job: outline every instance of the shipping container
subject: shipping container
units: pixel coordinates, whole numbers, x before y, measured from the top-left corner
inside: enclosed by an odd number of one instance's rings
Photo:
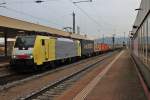
[[[94,52],[105,52],[110,50],[110,48],[108,44],[102,43],[98,43],[96,44],[95,42],[94,47]]]
[[[81,40],[81,54],[85,56],[89,56],[93,54],[94,52],[94,41],[92,40]]]

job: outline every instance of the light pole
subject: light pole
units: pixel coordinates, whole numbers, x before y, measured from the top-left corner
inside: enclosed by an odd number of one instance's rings
[[[124,33],[124,43],[125,41],[125,31]]]
[[[124,38],[123,45],[124,47],[126,43],[125,36],[125,31],[124,34]]]
[[[80,28],[81,27],[77,26],[77,34],[80,34]]]
[[[113,49],[115,48],[115,35],[114,33],[112,37]]]
[[[73,14],[73,32],[75,35],[76,29],[75,26],[76,28],[75,22],[76,24],[76,20],[74,10],[72,16]],[[72,3],[74,4],[86,2],[92,2],[92,0],[84,0],[82,1],[78,1]]]
[[[103,35],[103,45],[105,41],[104,38],[104,33]]]
[[[72,16],[73,14],[73,33],[77,32],[74,30],[76,30],[75,26],[76,28],[75,24],[76,20],[75,22],[75,13],[73,12]]]

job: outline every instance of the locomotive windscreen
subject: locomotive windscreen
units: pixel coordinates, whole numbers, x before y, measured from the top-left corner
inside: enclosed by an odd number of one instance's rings
[[[22,48],[27,48],[35,46],[34,45],[35,40],[35,36],[21,36],[17,37],[15,44],[15,47]]]

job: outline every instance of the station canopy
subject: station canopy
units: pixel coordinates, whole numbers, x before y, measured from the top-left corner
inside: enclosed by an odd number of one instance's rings
[[[34,34],[47,35],[55,36],[64,37],[76,39],[87,39],[85,35],[74,34],[67,32],[57,29],[46,26],[41,25],[29,22],[16,19],[0,15],[0,35],[1,37],[4,36],[5,33],[7,33],[7,37],[13,37],[19,34],[26,34],[30,33]]]

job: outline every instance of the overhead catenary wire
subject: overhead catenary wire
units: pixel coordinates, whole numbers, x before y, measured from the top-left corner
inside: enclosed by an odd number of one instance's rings
[[[79,9],[81,10],[79,11],[81,11],[90,19],[96,24],[100,27],[102,27],[102,25],[100,24],[92,17],[85,11],[80,7],[76,4],[72,3]]]
[[[28,0],[24,1],[22,0],[16,1],[6,2],[5,0],[1,0],[3,1],[0,3],[1,4],[3,5],[0,5],[1,8],[4,8],[10,11],[20,14],[25,15],[32,18],[36,19],[39,21],[37,22],[35,22],[36,24],[41,22],[39,22],[40,21],[49,22],[49,24],[53,24],[59,26],[60,28],[64,27],[59,23],[57,23],[53,21],[38,17],[34,16],[31,14],[18,10],[17,10],[13,8],[8,7],[9,4],[18,4],[22,3],[20,4],[27,3],[31,3],[29,4],[34,3],[36,3],[37,0]],[[40,0],[43,2],[56,1],[61,1],[59,0]]]
[[[71,0],[68,1],[70,2],[75,6],[84,14],[97,25],[101,27],[103,27],[92,17],[84,10]]]
[[[100,17],[101,21],[103,21],[104,24],[106,25],[106,24],[110,26],[113,26],[113,24],[106,21],[102,16],[97,16]],[[90,4],[89,6],[92,8],[92,6]]]
[[[17,10],[6,6],[5,9],[7,9],[7,10],[15,12],[21,14],[28,16],[35,19],[40,20],[47,22],[50,22],[52,24],[59,25],[57,26],[63,27],[63,26],[59,24],[49,20],[37,17],[34,16],[30,14]],[[73,2],[72,0],[68,0],[76,7],[85,15],[93,22],[98,26],[98,30],[101,30],[102,26],[99,22],[98,24],[98,21],[90,15],[83,9],[81,7],[74,3]],[[20,0],[22,1],[16,1],[16,3],[26,2],[28,1],[24,1]],[[49,0],[43,0],[47,2]],[[37,0],[32,0],[32,2],[35,1]],[[53,1],[55,0],[51,0],[49,1]],[[9,2],[7,3],[8,5],[9,3]],[[13,3],[14,2],[12,2],[12,3]],[[31,2],[30,1],[30,3],[31,3]],[[11,2],[10,2],[10,3],[11,3]]]
[[[17,10],[6,6],[4,6],[2,7],[10,11],[20,14],[25,15],[32,18],[36,19],[40,21],[48,22],[55,25],[62,27],[63,27],[63,26],[59,24],[46,19],[38,17],[36,17],[30,14],[26,13],[22,11]]]
[[[73,0],[67,0],[70,2],[76,7],[85,15],[94,23],[98,26],[96,27],[101,27],[96,30],[102,30],[103,26],[103,25],[98,22],[94,17],[89,14],[83,9],[75,3],[74,4]],[[112,26],[114,25],[103,20],[103,24],[104,23],[110,26]],[[112,30],[112,29],[113,28],[109,29]],[[101,18],[102,18],[102,17],[101,16]]]
[[[23,1],[23,0],[9,1],[5,2],[7,1],[3,0],[2,4],[3,3],[10,4],[12,5],[13,4],[17,5],[15,4],[25,4],[38,3],[46,2],[53,1],[58,1],[56,0],[27,0]]]
[[[7,9],[8,10],[31,17],[31,18],[34,18],[40,20],[51,22],[52,24],[55,24],[58,25],[57,23],[52,22],[48,20],[46,20],[38,17],[36,17],[32,15],[31,14],[25,13],[25,12],[19,11],[9,7],[5,6],[3,8]],[[91,19],[93,22],[97,24],[97,26],[102,27],[97,21],[88,14],[86,11],[85,11],[80,7],[77,5],[70,0],[72,4],[73,3],[74,6],[76,6],[77,8],[80,9],[80,11],[82,11],[88,18]],[[31,2],[34,2],[35,0],[32,1],[30,2],[29,1],[16,1],[16,2],[14,1],[14,2],[8,2],[8,3],[5,2],[6,4],[9,4],[9,3],[15,3],[16,5],[17,3],[22,3],[22,2],[25,3],[26,2],[26,3],[31,3]],[[50,0],[50,1],[54,1],[54,0]],[[45,1],[48,1],[48,0],[45,0]],[[59,26],[60,26],[60,25]]]
[[[97,23],[99,22],[92,17],[84,10],[76,4],[72,2],[74,1],[70,0],[68,1],[70,2],[76,7],[85,15],[86,15],[88,19],[90,19],[94,24],[95,22],[95,26],[96,24],[98,28],[97,30],[102,30],[102,25],[99,23]]]

